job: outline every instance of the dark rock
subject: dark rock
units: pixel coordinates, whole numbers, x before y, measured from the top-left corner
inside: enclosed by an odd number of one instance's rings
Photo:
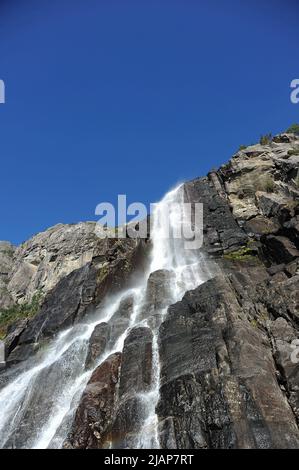
[[[296,275],[299,274],[299,259],[297,259],[292,262],[287,264],[285,267],[285,272],[291,277]]]
[[[280,134],[278,135],[273,137],[273,142],[278,143],[288,143],[293,141],[294,139],[294,137],[290,134]]]
[[[277,220],[276,222],[274,219],[270,219],[264,216],[260,215],[257,216],[247,221],[244,225],[244,229],[245,229],[247,233],[252,233],[255,237],[259,238],[261,236],[265,234],[275,234],[280,229],[280,225]]]
[[[281,283],[287,280],[287,275],[283,272],[279,272],[273,275],[271,280],[271,284],[280,283]]]
[[[249,316],[261,308],[250,299],[249,293],[253,294],[252,287],[247,290],[237,288],[242,278],[229,280],[221,276],[207,282],[195,290],[187,293],[182,301],[169,308],[168,316],[160,330],[161,384],[161,395],[158,411],[160,426],[160,437],[163,448],[294,448],[299,446],[299,433],[293,412],[277,380],[276,365],[272,356],[271,344],[265,332],[255,326]]]
[[[295,244],[298,249],[299,247],[299,217],[297,214],[297,216],[288,221],[283,224],[283,230],[294,244]]]
[[[227,200],[222,197],[222,193],[218,194],[217,190],[212,181],[207,178],[199,178],[185,184],[185,196],[186,202],[191,202],[192,204],[199,203],[203,203],[203,213],[205,230],[204,245],[206,249],[209,253],[221,253],[231,249],[235,249],[243,245],[248,241],[248,237],[245,233],[239,226],[233,216],[229,206]],[[219,242],[221,246],[213,247],[216,242]]]
[[[276,274],[284,271],[286,266],[285,264],[280,264],[278,265],[272,265],[269,269],[268,267],[267,271],[271,276],[274,276]]]
[[[37,434],[47,422],[49,410],[55,408],[54,398],[59,394],[59,373],[71,388],[78,375],[86,373],[85,364],[89,368],[95,367],[102,354],[113,349],[118,338],[127,331],[123,352],[112,355],[95,370],[81,398],[65,448],[140,448],[153,382],[153,330],[164,319],[159,331],[159,343],[161,374],[160,397],[157,409],[159,424],[158,431],[161,447],[168,449],[239,448],[299,448],[299,374],[298,370],[299,280],[299,191],[297,183],[299,157],[294,151],[298,146],[298,137],[282,134],[266,145],[252,145],[236,153],[230,161],[204,178],[196,179],[184,185],[185,201],[192,204],[203,203],[204,221],[204,254],[198,253],[199,259],[214,259],[213,273],[217,275],[194,290],[186,293],[182,300],[173,305],[172,290],[173,272],[160,269],[149,276],[144,304],[138,306],[138,326],[130,330],[130,320],[136,306],[131,295],[124,297],[109,322],[97,325],[90,340],[89,351],[86,342],[75,343],[57,362],[34,374],[12,421],[17,428],[11,433],[9,423],[5,447],[30,447],[38,438]],[[134,271],[143,271],[147,265],[146,255],[150,247],[146,240],[120,239],[97,239],[93,224],[79,224],[75,226],[57,226],[25,243],[16,250],[0,243],[0,302],[2,306],[29,301],[36,290],[41,288],[46,295],[36,317],[13,324],[6,339],[9,366],[29,358],[28,363],[8,368],[0,373],[0,386],[4,387],[25,368],[37,363],[43,353],[42,345],[64,328],[72,326],[69,339],[76,340],[76,328],[84,328],[83,320],[86,315],[94,316],[105,304],[104,299],[127,286]],[[72,406],[80,401],[77,395],[73,400],[70,412],[58,431],[63,438],[73,417]]]
[[[85,283],[88,284],[89,293],[94,292],[96,288],[95,275],[95,271],[90,265],[86,265],[85,267],[73,272],[59,282],[56,288],[48,294],[43,304],[39,313],[34,319],[30,321],[26,331],[20,336],[19,345],[37,342],[43,337],[51,336],[61,329],[69,326],[74,323],[80,309],[82,296],[86,290]]]
[[[86,368],[90,368],[94,366],[96,362],[105,351],[110,338],[110,326],[106,323],[101,323],[95,327],[90,339],[88,352],[86,360]]]
[[[149,391],[152,378],[152,331],[148,328],[142,327],[138,327],[132,329],[125,341],[122,357],[119,390],[119,401],[116,409],[114,421],[111,430],[111,437],[113,444],[113,448],[135,448],[146,414],[142,396],[145,392]]]
[[[120,400],[128,395],[130,395],[147,391],[151,383],[152,369],[152,333],[150,329],[145,327],[137,327],[132,329],[125,340],[121,365],[121,371],[119,391]]]
[[[138,444],[138,438],[142,429],[142,425],[146,417],[144,403],[141,396],[136,395],[123,402],[120,403],[116,411],[114,422],[111,429],[111,441],[114,449],[120,449],[137,448]]]
[[[140,314],[140,320],[146,319],[150,319],[150,327],[155,327],[155,325],[160,323],[161,315],[162,311],[168,306],[172,303],[172,284],[175,276],[173,272],[166,270],[159,270],[150,274],[147,285],[146,297],[141,309]]]
[[[280,264],[283,263],[289,263],[295,259],[299,256],[299,252],[294,244],[286,237],[282,236],[278,236],[268,235],[263,238],[263,249],[265,257],[268,261]]]
[[[110,430],[116,402],[116,392],[119,379],[119,370],[121,359],[121,353],[116,353],[112,355],[94,371],[82,396],[75,418],[70,435],[64,444],[64,448],[86,449],[109,448],[111,439]]]
[[[129,326],[130,322],[130,318],[132,314],[134,306],[134,297],[130,295],[122,300],[121,301],[119,307],[113,316],[109,323],[110,327],[110,347],[113,347],[117,339],[120,335],[124,333]]]
[[[7,335],[5,338],[5,348],[6,356],[8,357],[11,352],[16,346],[22,333],[24,332],[26,328],[28,323],[28,319],[22,319],[17,322],[13,324],[8,328]]]
[[[259,208],[263,215],[268,218],[277,217],[280,221],[282,223],[294,216],[294,208],[290,203],[290,199],[274,193],[256,192],[257,203]]]
[[[299,303],[299,291],[298,287],[299,283],[299,275],[296,275],[276,285],[274,282],[269,289],[269,285],[259,285],[259,295],[262,300],[274,318],[282,317],[295,327],[299,322],[299,311],[298,307]]]
[[[160,270],[154,272],[150,274],[147,286],[147,300],[155,310],[164,308],[170,304],[172,299],[172,284],[175,277],[174,273],[170,271],[166,270]]]
[[[13,350],[9,355],[7,358],[7,365],[11,366],[19,363],[28,359],[37,351],[38,351],[38,344],[36,343],[31,343],[29,344],[24,344],[20,345],[13,349]]]
[[[127,284],[132,273],[142,265],[144,254],[144,242],[139,240],[130,240],[124,239],[119,242],[115,240],[108,240],[108,245],[105,252],[106,260],[104,264],[99,250],[94,260],[78,270],[73,271],[67,276],[61,279],[55,287],[46,296],[37,315],[29,321],[25,330],[20,336],[14,347],[18,346],[18,358],[22,359],[22,348],[27,344],[38,343],[44,338],[51,337],[61,330],[70,326],[81,319],[87,313],[93,311],[96,305],[100,304],[108,293],[112,293],[122,288]],[[100,244],[102,250],[104,245]]]
[[[292,342],[298,338],[298,335],[295,329],[283,318],[279,317],[271,325],[270,330],[273,337],[274,349],[274,356],[280,375],[280,381],[285,390],[288,395],[288,399],[294,413],[298,422],[299,416],[299,371],[298,362],[292,360],[292,354],[295,352],[295,359],[297,360],[297,355],[292,346]]]

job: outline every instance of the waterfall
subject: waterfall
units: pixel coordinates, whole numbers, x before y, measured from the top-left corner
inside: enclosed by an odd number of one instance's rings
[[[159,448],[158,423],[156,408],[159,398],[160,379],[159,342],[158,334],[160,325],[165,317],[169,305],[180,300],[186,291],[193,289],[211,276],[203,253],[199,250],[187,250],[184,245],[184,240],[173,236],[182,223],[184,212],[184,190],[182,185],[168,193],[155,207],[153,214],[151,259],[148,270],[134,287],[116,295],[90,320],[86,319],[65,331],[61,332],[39,356],[21,366],[24,370],[0,390],[0,448],[61,448],[70,428],[77,405],[93,371],[85,369],[85,362],[88,350],[89,340],[96,325],[105,322],[109,323],[117,321],[116,314],[123,300],[133,297],[134,305],[127,325],[120,329],[117,336],[97,362],[96,367],[114,352],[122,351],[125,339],[133,327],[146,326],[152,330],[152,377],[150,387],[147,391],[140,393],[144,411],[137,440],[130,445],[134,448]],[[162,273],[165,280],[165,294],[161,302],[154,305],[149,305],[148,294],[149,281],[154,279],[156,273]],[[164,220],[169,220],[170,238],[168,234],[168,228]]]

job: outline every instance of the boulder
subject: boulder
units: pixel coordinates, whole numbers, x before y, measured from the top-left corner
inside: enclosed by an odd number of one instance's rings
[[[257,192],[256,194],[257,204],[262,214],[267,218],[276,217],[283,223],[286,220],[290,219],[294,214],[294,209],[292,203],[292,199],[283,196],[278,194],[273,193]]]
[[[284,236],[272,235],[266,235],[263,239],[263,250],[265,258],[269,262],[279,263],[278,264],[291,262],[299,256],[299,251],[293,243],[288,238]]]

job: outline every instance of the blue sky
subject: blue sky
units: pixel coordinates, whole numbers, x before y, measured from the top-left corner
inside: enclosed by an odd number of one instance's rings
[[[299,105],[290,104],[290,80],[299,77],[298,45],[299,35],[298,22],[299,6],[295,0],[208,1],[52,0],[0,0],[0,78],[6,83],[6,105],[0,105],[0,159],[1,169],[0,192],[0,238],[19,243],[35,233],[59,222],[67,223],[95,219],[94,210],[98,203],[105,201],[115,203],[118,194],[127,194],[128,202],[155,202],[176,182],[206,174],[209,169],[225,162],[240,145],[255,142],[263,132],[277,133],[299,119]]]

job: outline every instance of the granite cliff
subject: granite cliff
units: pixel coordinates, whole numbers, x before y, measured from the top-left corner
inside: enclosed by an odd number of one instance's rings
[[[145,433],[154,426],[145,413],[144,402],[158,389],[158,400],[155,404],[155,434],[147,445],[171,449],[214,448],[299,448],[299,361],[294,360],[294,341],[299,337],[299,137],[290,132],[264,139],[259,144],[241,148],[225,165],[203,177],[184,184],[183,197],[186,202],[202,202],[204,209],[204,245],[202,251],[200,282],[174,299],[172,294],[173,274],[169,266],[152,271],[146,282],[146,291],[140,311],[140,323],[133,325],[135,293],[123,297],[114,315],[97,324],[88,340],[80,365],[90,374],[67,419],[63,421],[48,447],[55,447],[64,433],[63,448],[131,447],[146,445]],[[6,344],[7,367],[0,376],[3,392],[8,384],[66,328],[80,328],[82,322],[104,309],[105,302],[124,289],[136,285],[136,279],[147,269],[152,241],[138,239],[102,240],[95,236],[95,223],[82,223],[74,225],[60,225],[39,234],[17,248],[6,242],[0,242],[0,326]],[[21,429],[12,430],[10,437],[1,441],[3,447],[26,447],[32,444],[29,434],[33,421],[43,418],[45,411],[37,406],[43,397],[29,390],[27,397],[30,406],[20,415]],[[69,369],[63,369],[63,373],[69,374],[71,384],[74,379]],[[159,380],[152,378],[158,366]],[[124,343],[116,342],[124,334]],[[36,408],[34,416],[27,410]]]

